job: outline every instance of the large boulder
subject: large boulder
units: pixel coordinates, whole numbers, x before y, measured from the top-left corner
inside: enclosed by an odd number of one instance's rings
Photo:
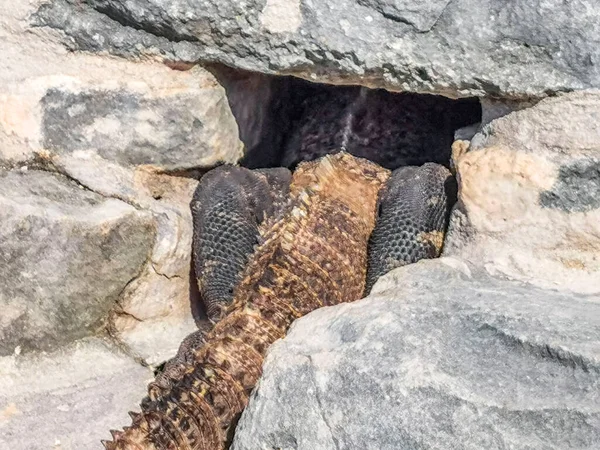
[[[264,364],[262,377],[237,427],[233,450],[267,448],[306,450],[345,449],[548,449],[587,449],[600,448],[600,298],[539,289],[519,282],[495,279],[455,258],[445,258],[417,263],[395,270],[379,281],[368,299],[319,310],[295,322],[287,336],[273,345]]]
[[[581,292],[600,293],[600,167],[600,91],[571,93],[545,100],[530,108],[514,112],[491,121],[472,140],[468,149],[456,162],[459,185],[459,202],[451,221],[451,229],[446,241],[445,254],[460,257],[487,268],[489,272],[508,276],[548,287],[565,288]]]
[[[594,87],[600,87],[600,11],[592,0],[568,2],[557,0],[484,0],[436,0],[413,2],[394,0],[251,0],[242,2],[229,0],[176,0],[168,2],[141,0],[92,0],[84,3],[70,0],[54,0],[43,4],[33,20],[37,25],[60,30],[65,33],[64,42],[71,48],[110,53],[131,57],[158,57],[171,62],[217,61],[234,67],[266,73],[287,74],[326,82],[365,84],[396,90],[437,93],[451,96],[488,95],[506,97],[542,97],[553,92]]]
[[[49,349],[95,332],[101,327],[122,291],[139,273],[149,256],[154,239],[155,229],[151,214],[137,210],[129,204],[88,191],[66,177],[41,171],[0,171],[0,293],[0,355],[12,354],[17,346],[24,350]]]

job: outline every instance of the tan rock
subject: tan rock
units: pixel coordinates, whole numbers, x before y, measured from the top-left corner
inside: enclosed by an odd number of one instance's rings
[[[265,7],[260,18],[262,24],[270,33],[296,32],[302,23],[301,5],[299,0],[267,0]]]
[[[225,98],[225,92],[208,72],[198,68],[183,72],[172,71],[164,66],[150,67],[142,65],[136,74],[119,73],[116,77],[113,69],[106,67],[105,81],[93,79],[83,72],[74,76],[62,74],[36,77],[10,82],[0,88],[0,142],[7,144],[0,154],[0,159],[15,164],[31,159],[35,154],[45,150],[51,154],[68,155],[78,151],[92,151],[108,160],[126,166],[151,165],[168,170],[182,170],[214,166],[220,162],[236,162],[242,155],[242,145],[238,138],[237,126]]]
[[[468,152],[457,158],[457,173],[460,186],[458,207],[454,212],[444,254],[458,256],[483,265],[491,272],[529,281],[542,286],[566,288],[579,292],[600,293],[600,121],[600,92],[580,92],[545,100],[531,108],[512,113],[493,121],[474,137]]]
[[[152,250],[156,234],[156,224],[150,212],[137,209],[125,202],[89,191],[64,176],[37,170],[0,171],[0,309],[0,355],[10,354],[18,347],[24,351],[49,350],[79,338],[93,334],[103,327],[109,313],[125,287],[140,274]]]
[[[164,169],[173,170],[212,166],[219,162],[236,161],[242,156],[242,146],[238,136],[237,126],[229,108],[224,90],[209,72],[198,67],[186,71],[174,70],[157,61],[132,62],[122,59],[69,52],[59,43],[61,35],[48,29],[31,28],[31,17],[41,1],[16,4],[9,2],[0,3],[0,52],[2,59],[0,66],[0,163],[19,164],[31,159],[37,152],[47,150],[52,153],[69,155],[73,152],[91,150],[110,161],[126,165],[151,164]]]
[[[190,279],[192,236],[192,220],[189,206],[197,181],[190,179],[138,170],[135,176],[139,192],[151,192],[152,197],[139,197],[140,203],[153,213],[157,226],[157,237],[149,260],[142,274],[130,284],[123,292],[112,320],[113,333],[138,356],[144,359],[149,365],[158,365],[175,354],[183,338],[196,329],[192,311],[194,307],[191,295]]]
[[[100,439],[111,439],[108,430],[116,428],[128,419],[127,411],[135,410],[146,391],[147,384],[153,377],[152,371],[136,362],[111,343],[99,338],[88,338],[50,353],[15,355],[0,357],[0,448],[15,450],[66,450],[70,449],[87,450],[102,448]]]

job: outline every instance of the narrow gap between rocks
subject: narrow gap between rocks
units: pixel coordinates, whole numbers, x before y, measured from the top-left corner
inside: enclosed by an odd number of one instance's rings
[[[300,161],[315,159],[326,154],[343,149],[356,156],[367,158],[389,169],[407,165],[421,165],[427,162],[434,162],[449,166],[453,141],[457,130],[481,122],[482,116],[481,105],[478,98],[452,99],[438,95],[391,92],[383,89],[372,89],[355,85],[339,86],[316,83],[289,76],[273,76],[244,71],[214,64],[207,67],[226,90],[228,100],[239,127],[240,137],[247,149],[241,165],[250,168],[258,168],[284,166],[293,169]]]

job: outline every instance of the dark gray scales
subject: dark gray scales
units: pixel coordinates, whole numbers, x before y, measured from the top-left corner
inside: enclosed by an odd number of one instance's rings
[[[438,257],[442,249],[444,234],[447,228],[450,211],[456,200],[457,192],[456,180],[446,168],[438,164],[428,163],[418,167],[402,167],[394,171],[385,188],[380,193],[380,204],[376,225],[369,240],[366,294],[370,292],[377,279],[393,269],[422,259]]]
[[[267,217],[271,217],[287,199],[291,174],[288,170],[283,168],[252,170],[240,167],[225,165],[212,170],[202,178],[194,194],[191,204],[193,220],[193,248],[194,268],[199,290],[209,318],[214,319],[219,315],[222,306],[228,304],[233,296],[233,290],[245,265],[258,242],[259,236],[259,226]]]
[[[195,275],[203,304],[209,318],[213,321],[218,320],[222,308],[232,301],[234,289],[238,282],[245,266],[260,238],[259,225],[283,211],[289,192],[291,172],[284,168],[250,170],[242,167],[224,165],[211,170],[201,180],[194,194],[191,204],[193,220],[193,255]],[[166,362],[164,368],[148,388],[160,390],[169,389],[175,381],[183,377],[185,368],[192,363],[194,350],[204,345],[204,336],[211,328],[211,324],[205,323],[204,327],[186,337],[181,344],[175,357]],[[149,402],[151,398],[147,397],[143,402]]]
[[[252,170],[231,166],[222,166],[210,172],[201,180],[192,202],[192,212],[194,220],[194,233],[193,250],[196,276],[201,296],[210,319],[217,320],[222,307],[229,304],[244,267],[259,240],[259,225],[282,209],[289,191],[291,173],[286,169],[266,169]],[[456,181],[444,166],[433,163],[427,163],[420,167],[410,166],[395,170],[381,193],[377,222],[369,243],[366,294],[378,278],[394,268],[426,258],[439,256],[450,210],[456,199]]]
[[[196,276],[207,315],[214,321],[218,320],[222,308],[232,301],[234,289],[239,281],[244,268],[260,238],[259,225],[283,211],[288,197],[291,174],[286,168],[253,170],[232,166],[221,166],[207,173],[202,179],[196,191],[191,205],[194,224],[193,252]],[[403,167],[394,171],[385,188],[381,190],[377,221],[369,242],[366,290],[367,295],[377,279],[394,268],[426,258],[438,257],[442,246],[435,238],[441,239],[447,225],[450,210],[456,199],[456,182],[447,169],[439,164],[428,163],[420,167]],[[204,344],[204,335],[211,327],[206,323],[206,328],[194,332],[183,341],[176,356],[169,360],[149,389],[168,390],[175,381],[184,375],[183,371],[192,361],[195,350]]]

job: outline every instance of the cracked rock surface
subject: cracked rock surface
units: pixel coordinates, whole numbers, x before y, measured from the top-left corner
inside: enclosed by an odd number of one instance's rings
[[[107,430],[116,428],[129,419],[127,411],[134,410],[145,393],[145,385],[152,376],[152,372],[138,364],[110,343],[97,338],[88,338],[62,348],[51,353],[23,356],[0,357],[0,448],[15,450],[91,450],[102,448],[99,440],[111,438]]]
[[[12,354],[18,345],[23,350],[47,350],[95,332],[100,329],[122,290],[136,276],[149,256],[155,233],[151,214],[135,208],[119,200],[107,198],[86,190],[64,176],[41,171],[0,171],[0,299],[0,355]]]
[[[276,448],[284,450],[341,449],[523,449],[594,449],[600,447],[600,298],[540,289],[518,282],[493,278],[455,258],[440,258],[396,269],[378,282],[369,298],[352,303],[318,310],[295,322],[286,338],[273,345],[264,364],[263,375],[237,427],[233,450]]]
[[[167,2],[148,0],[91,0],[84,3],[74,0],[54,0],[43,5],[34,18],[36,24],[64,32],[64,42],[71,48],[137,58],[150,56],[185,63],[201,61],[220,62],[234,67],[266,73],[287,74],[329,82],[370,84],[394,90],[441,93],[451,96],[488,95],[519,98],[542,97],[554,92],[600,87],[600,11],[593,0],[564,1],[560,0],[439,0],[421,1],[385,0],[251,0],[241,2],[230,0],[176,0]]]
[[[243,152],[236,125],[223,89],[209,73],[199,68],[186,71],[174,70],[159,61],[127,61],[109,56],[70,52],[62,46],[58,32],[31,28],[31,16],[43,1],[15,2],[0,0],[0,249],[0,449],[89,450],[101,447],[100,440],[109,438],[108,430],[127,422],[127,410],[135,410],[153,374],[150,368],[173,356],[184,336],[196,329],[190,283],[191,221],[189,202],[196,185],[195,174],[222,162],[236,162]]]
[[[533,107],[517,111],[492,121],[473,137],[468,152],[456,160],[457,172],[460,181],[459,202],[454,212],[444,251],[446,255],[458,256],[484,267],[491,273],[505,275],[541,286],[600,294],[600,172],[600,91],[570,93],[543,100]]]
[[[190,281],[191,239],[192,234],[189,202],[197,182],[192,176],[223,162],[236,162],[242,155],[243,147],[224,90],[212,75],[199,67],[179,71],[158,60],[128,61],[110,56],[68,51],[61,42],[61,32],[32,26],[33,15],[44,1],[28,2],[0,1],[0,171],[0,202],[4,207],[0,229],[2,234],[0,304],[9,306],[0,320],[1,353],[10,355],[18,344],[24,353],[32,349],[47,349],[79,337],[108,330],[135,356],[154,366],[173,356],[184,336],[196,329],[193,313],[194,303]]]

